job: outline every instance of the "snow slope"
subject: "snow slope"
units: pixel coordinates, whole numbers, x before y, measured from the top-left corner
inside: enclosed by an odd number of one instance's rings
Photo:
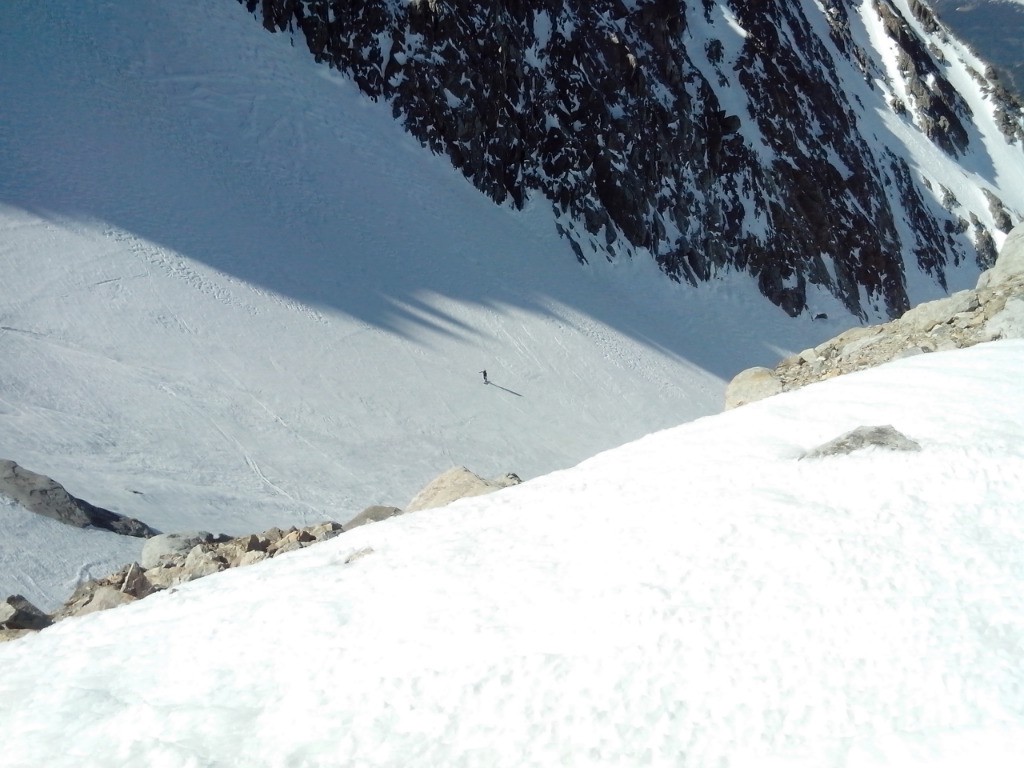
[[[8,766],[619,766],[1016,767],[1024,739],[1024,403],[1024,341],[1003,341],[954,352],[925,355],[829,381],[656,434],[517,487],[352,530],[332,541],[247,568],[228,571],[116,610],[77,619],[0,647],[0,717]],[[919,454],[865,450],[848,456],[799,461],[801,453],[858,425],[888,423],[922,444]]]
[[[491,477],[512,470],[526,479],[574,464],[599,451],[719,409],[725,380],[741,369],[817,343],[851,322],[827,296],[815,304],[834,318],[826,322],[793,321],[763,300],[745,275],[692,290],[670,284],[646,262],[578,266],[569,248],[554,235],[547,203],[516,212],[489,204],[441,158],[429,155],[404,134],[384,105],[372,104],[282,36],[267,35],[236,3],[73,0],[13,0],[0,4],[0,445],[0,456],[57,479],[75,495],[168,531],[198,528],[235,534],[329,518],[343,521],[371,503],[403,504],[430,479],[455,464]],[[66,543],[50,579],[30,578],[18,547],[0,549],[0,593],[21,592],[44,605],[60,602],[96,552]],[[0,514],[0,536],[21,536],[25,523]],[[483,386],[483,368],[496,386]]]

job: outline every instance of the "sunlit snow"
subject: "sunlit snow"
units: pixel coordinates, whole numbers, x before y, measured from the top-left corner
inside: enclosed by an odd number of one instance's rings
[[[0,457],[54,478],[79,497],[165,530],[199,529],[238,534],[332,518],[343,522],[370,504],[404,505],[433,477],[458,464],[490,478],[512,471],[526,479],[572,465],[602,450],[719,409],[726,379],[751,364],[768,364],[829,337],[853,322],[829,296],[811,297],[830,321],[793,320],[764,300],[744,274],[693,290],[669,283],[648,260],[581,266],[554,228],[548,203],[537,201],[520,213],[490,204],[442,157],[432,156],[404,133],[385,104],[374,104],[284,35],[269,35],[237,2],[55,0],[42,4],[0,3],[0,266]],[[0,547],[0,593],[21,593],[43,605],[61,603],[88,564],[123,560],[126,544],[109,538],[109,557],[63,549],[51,573],[25,570],[23,547]],[[16,539],[22,523],[0,515],[0,536]],[[483,368],[497,386],[482,385]]]
[[[851,322],[826,295],[808,299],[829,321],[792,320],[763,300],[742,274],[692,290],[671,284],[646,261],[578,265],[539,201],[518,212],[490,205],[451,168],[407,138],[384,105],[372,104],[283,35],[269,36],[235,2],[18,0],[0,4],[0,455],[59,480],[75,495],[169,531],[195,528],[236,533],[352,516],[369,503],[404,504],[430,478],[459,463],[487,476],[515,470],[526,484],[353,530],[327,543],[214,576],[0,645],[0,764],[14,768],[62,766],[752,766],[1019,766],[1024,720],[1024,342],[997,342],[959,352],[925,355],[716,415],[729,376],[829,338]],[[0,597],[17,591],[50,610],[80,581],[138,557],[140,541],[65,526],[0,503]],[[803,451],[863,424],[891,424],[922,445],[921,453],[866,451],[837,459],[798,460]]]
[[[658,433],[518,487],[355,529],[329,542],[247,568],[224,572],[122,608],[64,622],[35,636],[0,646],[0,710],[6,764],[14,766],[343,766],[737,765],[742,766],[1018,766],[1024,730],[1024,473],[1024,342],[1014,341],[918,357],[831,381]],[[861,424],[891,424],[922,445],[919,454],[867,449],[849,456],[800,460],[801,453]]]

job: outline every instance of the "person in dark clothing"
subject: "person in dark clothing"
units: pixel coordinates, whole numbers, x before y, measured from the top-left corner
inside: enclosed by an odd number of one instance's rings
[[[481,371],[481,372],[483,376],[483,381],[485,384],[489,384],[491,382],[489,382],[487,373],[486,369]]]

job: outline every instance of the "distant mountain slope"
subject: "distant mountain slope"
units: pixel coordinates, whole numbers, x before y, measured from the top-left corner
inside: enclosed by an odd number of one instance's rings
[[[376,0],[355,4],[313,0],[239,0],[271,30],[296,30],[316,57],[348,73],[365,94],[387,100],[412,134],[449,159],[490,198],[519,206],[532,196],[543,196],[554,209],[558,228],[581,261],[637,255],[654,259],[672,278],[697,283],[734,269],[751,273],[765,296],[794,316],[808,309],[808,285],[823,286],[857,316],[897,315],[919,300],[921,275],[945,288],[956,265],[990,263],[1003,234],[1024,215],[1024,191],[1013,181],[1024,176],[1024,111],[987,80],[980,62],[944,31],[920,0],[829,0],[823,4],[642,0],[550,0],[512,3]]]
[[[1008,87],[1015,91],[1019,97],[1024,98],[1024,3],[1020,0],[929,0],[941,19],[981,57],[998,68]]]

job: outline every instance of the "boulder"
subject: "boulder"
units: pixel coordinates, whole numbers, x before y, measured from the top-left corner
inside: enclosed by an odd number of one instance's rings
[[[251,535],[239,537],[213,546],[212,550],[231,567],[239,566],[245,556],[253,552],[258,552],[265,555],[271,544],[268,540],[252,533]],[[253,562],[251,558],[246,562]]]
[[[229,567],[226,561],[214,551],[208,550],[201,544],[196,544],[189,552],[182,566],[184,576],[187,581],[195,580],[222,571]]]
[[[70,598],[54,614],[54,619],[59,621],[70,616],[79,616],[112,608],[144,598],[164,587],[155,583],[145,571],[136,563],[132,563],[103,578],[84,582],[78,586]]]
[[[294,538],[285,538],[274,544],[268,552],[273,557],[303,548],[303,544]]]
[[[878,335],[879,327],[867,326],[858,326],[846,330],[826,345],[821,345],[815,349],[821,354],[825,353],[829,348],[842,350],[846,350],[845,354],[861,349],[873,343],[872,337]]]
[[[232,538],[201,531],[157,535],[148,540],[143,550],[142,564],[132,563],[106,577],[81,584],[70,598],[51,618],[57,621],[72,616],[80,616],[130,603],[154,593],[234,567],[250,565],[276,555],[331,538],[342,532],[342,526],[336,522],[328,521],[304,529],[291,528],[287,533],[274,528],[269,534],[254,534]],[[21,597],[15,596],[0,606],[0,640],[12,639],[23,630],[41,628],[53,622]]]
[[[407,506],[406,513],[443,506],[461,498],[486,494],[522,482],[516,474],[509,473],[501,478],[492,481],[483,479],[464,467],[453,467],[440,475],[432,481],[417,494]]]
[[[958,314],[971,312],[979,306],[979,301],[975,290],[968,291],[964,290],[942,299],[922,303],[906,312],[899,321],[903,325],[910,326],[925,332],[932,330],[937,325],[948,323]]]
[[[280,540],[286,533],[277,527],[273,527],[263,532],[260,537],[270,543]]]
[[[27,630],[31,631],[42,629],[52,624],[52,619],[21,595],[13,595],[0,602],[0,629],[7,630]]]
[[[978,289],[991,288],[1010,280],[1024,278],[1024,221],[1015,227],[1007,236],[994,266],[983,274],[979,280]]]
[[[170,563],[144,571],[148,582],[152,585],[154,591],[160,591],[165,590],[183,583],[188,580],[185,572],[181,565],[174,565]]]
[[[991,339],[1024,338],[1024,297],[1016,297],[1007,301],[1003,308],[984,324],[984,333]]]
[[[160,534],[148,539],[143,546],[140,563],[143,569],[148,570],[159,566],[162,560],[178,557],[182,559],[198,544],[214,541],[214,535],[205,531],[184,532]]]
[[[89,600],[77,607],[73,612],[66,614],[66,616],[82,616],[104,610],[115,608],[136,601],[137,598],[110,585],[99,585],[92,593]]]
[[[120,572],[100,580],[91,580],[80,585],[69,599],[54,615],[54,620],[59,621],[72,616],[81,616],[133,602],[139,599],[127,591],[123,591],[117,584],[121,577]]]
[[[315,541],[315,537],[306,529],[293,529],[276,542],[272,543],[268,548],[268,552],[274,555],[287,551],[292,551]]]
[[[743,371],[732,379],[726,389],[725,402],[725,409],[727,410],[777,394],[783,391],[782,384],[771,369],[760,367],[754,367]]]
[[[374,505],[366,508],[345,524],[345,530],[350,530],[353,528],[373,522],[377,522],[395,516],[403,514],[403,510],[399,508],[391,506]]]
[[[77,527],[96,527],[124,535],[146,538],[155,535],[157,531],[137,520],[93,505],[72,495],[61,485],[49,477],[30,471],[9,460],[0,460],[0,494],[9,497],[31,512]]]
[[[242,567],[266,560],[269,556],[266,551],[252,550],[242,555],[235,564],[235,567]]]
[[[921,451],[921,445],[904,435],[890,425],[882,426],[861,426],[813,449],[803,454],[800,459],[810,459],[849,454],[855,451],[870,447],[896,451]]]
[[[143,570],[138,563],[132,563],[123,570],[124,576],[120,587],[121,591],[140,599],[152,594],[156,589]]]
[[[809,348],[798,354],[798,360],[806,364],[813,365],[821,362],[821,355],[813,348]]]
[[[326,521],[326,522],[315,525],[308,529],[316,541],[325,541],[333,538],[339,535],[344,531],[344,527],[340,524],[334,521]]]
[[[265,539],[261,538],[253,533],[252,535],[240,537],[232,540],[236,545],[242,552],[257,551],[266,551],[269,542]]]

